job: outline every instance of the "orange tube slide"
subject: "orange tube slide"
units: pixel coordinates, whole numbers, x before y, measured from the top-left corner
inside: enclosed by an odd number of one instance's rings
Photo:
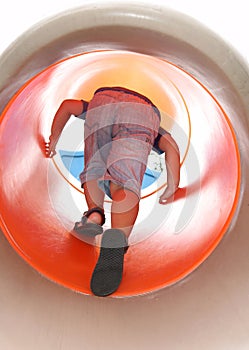
[[[158,198],[167,181],[164,170],[156,183],[143,190],[139,216],[131,238],[131,246],[125,257],[124,276],[118,291],[112,296],[126,296],[137,295],[160,289],[180,280],[201,264],[215,248],[225,233],[232,219],[238,200],[240,181],[240,164],[238,148],[234,132],[228,119],[218,102],[199,82],[185,72],[169,62],[157,58],[125,51],[102,51],[74,56],[54,64],[34,77],[24,85],[10,101],[1,116],[0,133],[0,180],[1,190],[0,199],[1,226],[9,242],[21,257],[47,278],[82,293],[91,294],[89,287],[91,275],[97,260],[97,248],[79,240],[70,233],[74,223],[87,208],[80,185],[63,167],[58,154],[53,160],[45,158],[42,149],[43,141],[48,139],[53,116],[60,103],[66,98],[77,98],[90,99],[95,90],[101,86],[123,86],[137,91],[149,97],[159,108],[162,114],[162,126],[168,129],[178,142],[181,153],[181,187],[171,202],[166,205],[159,205]],[[81,147],[83,131],[76,126],[79,134],[70,138],[70,133],[79,121],[72,120],[62,136],[61,145],[70,147],[70,141],[75,150]],[[109,208],[109,201],[106,201],[107,220],[106,227],[110,227]]]

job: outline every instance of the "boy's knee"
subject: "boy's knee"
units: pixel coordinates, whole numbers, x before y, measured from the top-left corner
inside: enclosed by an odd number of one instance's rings
[[[110,189],[111,195],[113,200],[117,201],[121,201],[125,200],[126,196],[126,191],[123,186],[116,184],[112,182],[110,184]]]
[[[110,186],[111,196],[112,194],[112,200],[117,203],[120,210],[126,212],[131,210],[139,204],[139,200],[140,200],[136,193],[119,185],[114,184]]]

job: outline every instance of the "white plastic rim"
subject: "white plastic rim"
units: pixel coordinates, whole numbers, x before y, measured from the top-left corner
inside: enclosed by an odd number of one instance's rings
[[[159,6],[130,2],[115,3],[110,1],[100,4],[93,2],[57,15],[40,22],[21,35],[15,42],[10,45],[0,57],[0,72],[1,76],[0,91],[14,81],[14,86],[8,90],[8,96],[1,96],[1,102],[6,102],[17,89],[32,76],[49,65],[69,56],[87,51],[106,49],[123,49],[162,57],[179,66],[195,77],[209,89],[219,101],[225,110],[228,105],[231,116],[231,101],[229,97],[233,96],[232,109],[238,114],[238,104],[242,114],[238,117],[245,122],[248,116],[248,111],[242,109],[248,105],[248,92],[249,88],[248,73],[248,66],[238,52],[217,35],[192,18],[170,9]],[[5,106],[1,103],[1,111]],[[240,105],[242,100],[244,106]],[[132,32],[132,36],[127,35]]]

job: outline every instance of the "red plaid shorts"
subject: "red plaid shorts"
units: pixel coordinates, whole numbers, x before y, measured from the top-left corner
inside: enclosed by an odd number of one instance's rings
[[[102,88],[97,90],[92,99],[89,103],[84,128],[84,169],[80,176],[82,187],[85,182],[92,180],[98,180],[99,187],[111,198],[110,189],[110,181],[134,192],[140,199],[141,188],[144,174],[146,169],[148,157],[158,133],[160,122],[160,114],[157,108],[147,98],[132,91],[122,88]]]

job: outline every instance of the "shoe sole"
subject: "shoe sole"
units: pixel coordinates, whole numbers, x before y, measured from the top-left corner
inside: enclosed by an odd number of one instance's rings
[[[76,223],[74,228],[73,231],[79,235],[90,237],[94,237],[98,235],[103,233],[103,228],[99,225],[92,223],[87,223],[81,226],[77,227],[76,224],[78,223]]]
[[[127,245],[127,240],[124,234],[121,230],[115,229],[110,229],[105,231],[102,238],[100,252],[98,260],[92,275],[90,287],[94,295],[103,297],[111,294],[116,291],[120,284],[122,279],[123,271],[123,264],[124,260],[125,248]]]

